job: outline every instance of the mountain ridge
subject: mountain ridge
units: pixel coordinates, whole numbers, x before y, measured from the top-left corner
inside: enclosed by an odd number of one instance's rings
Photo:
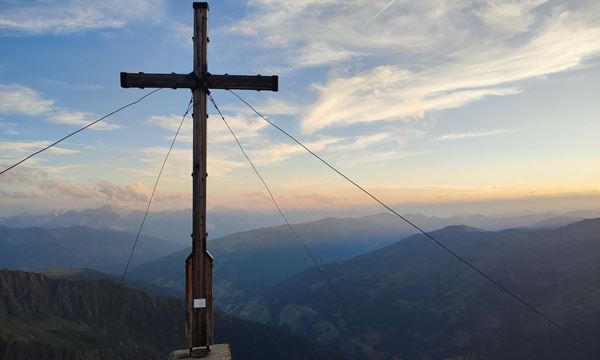
[[[414,235],[381,249],[346,260],[323,265],[322,269],[340,297],[334,296],[317,269],[310,269],[292,277],[285,282],[260,291],[232,312],[245,318],[281,327],[304,337],[316,339],[330,346],[341,349],[349,340],[361,344],[366,356],[373,359],[401,358],[405,359],[444,358],[458,357],[522,359],[541,358],[548,359],[585,358],[591,355],[539,317],[494,286],[422,235]],[[431,233],[437,240],[589,343],[593,345],[600,334],[600,292],[596,285],[600,279],[600,219],[590,219],[556,229],[509,229],[495,232],[479,230],[463,226],[452,226]]]
[[[144,213],[138,210],[118,210],[107,204],[98,208],[75,210],[55,210],[48,213],[31,215],[23,214],[0,218],[0,226],[18,228],[34,226],[40,226],[45,228],[64,227],[80,225],[103,230],[111,230],[136,232]],[[532,227],[557,227],[586,218],[600,216],[600,210],[582,210],[563,213],[531,213],[515,215],[486,215],[476,214],[472,215],[428,216],[421,213],[408,213],[404,216],[423,226],[427,230],[434,230],[447,225],[460,223],[492,230],[498,230],[503,228],[527,226]],[[210,240],[237,233],[265,227],[271,227],[283,223],[276,212],[261,212],[221,207],[209,209],[207,220]],[[191,231],[191,209],[182,209],[178,210],[151,211],[145,225],[146,233],[181,244],[188,244]],[[295,223],[301,223],[318,221],[319,217],[312,212],[306,213],[291,210],[288,214]],[[376,213],[369,215],[338,216],[335,218],[362,218],[366,220],[372,217],[393,216],[387,213]],[[323,216],[320,218],[331,218],[331,216]]]
[[[181,299],[151,296],[142,291],[123,288],[119,291],[116,284],[110,280],[78,281],[49,278],[43,274],[14,271],[0,270],[0,346],[0,358],[15,360],[55,360],[137,359],[142,360],[163,359],[173,350],[186,347],[184,337],[184,303]],[[320,359],[343,359],[335,353],[309,343],[283,331],[232,317],[217,311],[215,315],[215,330],[216,342],[229,342],[235,359],[279,359],[284,357],[296,360],[307,358]]]
[[[129,256],[136,235],[122,231],[102,230],[81,226],[77,226],[47,229],[42,227],[10,228],[0,226],[0,265],[5,268],[27,270],[37,270],[42,268],[61,267],[84,267],[114,274],[120,274]],[[132,264],[139,264],[156,259],[182,247],[176,243],[150,236],[142,235]]]

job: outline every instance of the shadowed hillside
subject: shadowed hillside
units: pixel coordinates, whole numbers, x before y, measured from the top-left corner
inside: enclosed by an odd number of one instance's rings
[[[236,311],[244,317],[281,327],[332,346],[340,346],[348,342],[345,336],[361,346],[368,357],[374,359],[436,359],[459,356],[472,356],[478,359],[584,359],[592,357],[579,345],[423,236],[419,235],[408,238],[388,247],[345,261],[325,266],[323,270],[331,280],[340,298],[335,297],[318,272],[312,269],[270,289],[261,292]],[[497,232],[490,232],[462,226],[455,226],[432,232],[434,236],[451,249],[493,277],[593,346],[597,346],[600,328],[600,219],[584,221],[553,230],[514,229]]]
[[[289,277],[313,266],[304,250],[287,226],[277,226],[239,233],[210,241],[207,246],[215,258],[215,281],[218,301],[222,304],[226,304],[253,291],[270,286],[285,280]],[[406,225],[384,215],[354,219],[327,218],[323,220],[295,225],[296,230],[310,248],[320,263],[325,263],[348,258],[374,250],[395,242],[410,232]],[[184,289],[184,269],[182,265],[191,250],[186,249],[168,256],[142,265],[132,270],[130,276],[147,282],[179,289]]]
[[[56,279],[51,279],[41,274],[11,271],[0,271],[0,358],[15,360],[52,360],[67,359],[71,360],[104,359],[163,359],[172,350],[186,347],[183,336],[184,322],[184,307],[181,299],[154,297],[140,291],[123,288],[116,302],[117,286],[109,280],[87,281],[82,282]],[[342,359],[334,354],[325,352],[294,336],[267,326],[238,319],[216,312],[216,342],[229,342],[235,359]]]
[[[238,233],[209,241],[208,247],[215,257],[215,281],[218,300],[223,307],[239,301],[253,292],[276,284],[313,266],[305,251],[290,232],[288,226],[275,226]],[[317,221],[297,224],[293,226],[320,262],[325,263],[343,260],[378,249],[415,233],[414,229],[391,214],[381,213],[374,215],[357,218],[328,218]],[[457,224],[465,224],[492,230],[525,226],[553,228],[581,219],[582,214],[562,217],[558,218],[551,214],[539,215],[527,215],[499,218],[495,218],[478,215],[446,218],[432,217],[419,214],[406,215],[426,230],[435,230],[445,226]],[[190,252],[189,248],[133,268],[130,277],[148,282],[181,290],[184,288],[184,270],[182,264]]]

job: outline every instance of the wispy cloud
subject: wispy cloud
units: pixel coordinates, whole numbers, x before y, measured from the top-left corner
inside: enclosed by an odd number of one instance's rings
[[[146,21],[159,19],[163,12],[164,0],[133,0],[123,1],[115,0],[93,1],[81,1],[75,0],[59,1],[55,0],[45,1],[39,0],[25,3],[9,2],[3,6],[0,15],[0,29],[22,33],[38,34],[57,33],[70,33],[82,31],[111,28],[122,28],[132,21],[142,19]]]
[[[73,111],[56,105],[54,100],[44,98],[44,96],[37,91],[26,86],[15,84],[0,84],[0,114],[11,114],[43,117],[54,123],[81,126],[86,125],[95,120],[95,115],[89,112]],[[120,125],[114,124],[107,121],[103,121],[96,124],[89,129],[94,130],[112,130],[120,128]]]
[[[526,31],[531,27],[535,20],[535,14],[531,11],[549,0],[522,0],[516,1],[494,0],[488,0],[485,6],[475,10],[478,15],[480,20],[488,27],[496,31],[511,33],[516,32],[522,32]]]
[[[298,155],[306,153],[304,149],[295,143],[276,143],[270,142],[268,143],[260,144],[249,151],[255,163],[262,165],[272,165]],[[337,144],[341,141],[341,138],[326,137],[307,142],[304,144],[313,151],[320,152],[332,145]]]
[[[8,122],[0,122],[0,133],[6,135],[18,135],[19,133],[18,128],[16,123]],[[0,121],[2,121],[2,118],[0,118]]]
[[[50,144],[50,141],[0,141],[0,150],[3,150],[4,152],[17,153],[27,153],[38,150]],[[61,147],[56,146],[49,149],[48,151],[54,154],[61,155],[67,155],[79,153],[78,150],[69,149]]]
[[[578,68],[600,53],[600,16],[600,3],[593,1],[559,3],[541,0],[507,1],[419,1],[397,0],[357,1],[252,0],[247,17],[230,27],[230,31],[244,36],[251,35],[265,40],[261,43],[271,58],[278,61],[281,67],[297,68],[328,65],[330,73],[327,79],[315,85],[317,99],[302,120],[302,129],[308,134],[326,128],[381,121],[402,121],[422,118],[427,113],[464,106],[487,97],[512,95],[520,92],[518,82]],[[385,9],[385,13],[365,27],[365,8]]]
[[[384,12],[391,6],[395,3],[396,0],[391,0],[389,3],[378,12],[370,19],[366,22],[360,27],[361,29],[366,27],[366,26],[370,24],[378,17]]]
[[[51,111],[56,106],[52,100],[44,99],[40,93],[32,89],[25,86],[13,84],[0,84],[0,114],[14,114],[39,115]]]
[[[58,179],[39,167],[35,168],[25,166],[21,166],[1,177],[0,181],[5,192],[0,197],[13,198],[39,198],[82,199],[87,199],[94,196],[94,192],[88,187],[66,179]],[[11,187],[18,189],[12,192]]]
[[[11,192],[0,189],[0,198],[19,199],[27,199],[36,198],[40,196],[37,194],[28,193],[21,191],[13,191]]]
[[[254,105],[255,108],[265,115],[296,115],[301,112],[301,108],[296,104],[271,96],[266,101]],[[228,111],[240,114],[250,115],[254,116],[254,112],[246,106],[242,105],[233,105],[228,104],[221,106],[222,110]]]
[[[84,126],[90,123],[95,120],[94,114],[88,112],[68,111],[59,110],[50,115],[49,118],[51,122],[70,125]],[[121,128],[120,125],[104,121],[96,124],[89,129],[98,130],[112,130]]]
[[[170,114],[172,115],[155,115],[148,118],[148,123],[158,126],[169,131],[167,138],[172,139],[172,135],[176,132],[182,119],[182,115]],[[192,142],[193,123],[191,118],[187,118],[183,124],[179,133],[178,137],[178,141],[188,142]]]
[[[174,38],[183,46],[191,48],[193,45],[193,26],[190,24],[175,23],[177,24],[172,25],[170,30]]]
[[[421,118],[426,112],[435,111],[459,107],[473,101],[479,100],[487,96],[495,96],[515,94],[520,91],[514,87],[471,87],[461,86],[460,80],[443,79],[429,73],[416,73],[393,66],[381,66],[352,77],[334,79],[323,85],[318,86],[319,98],[302,121],[302,127],[305,132],[311,133],[327,127],[349,125],[359,123],[396,120],[408,120]]]
[[[95,190],[104,196],[107,200],[123,202],[126,201],[148,201],[151,192],[141,183],[136,183],[122,186],[106,181],[100,181],[95,184]]]
[[[452,61],[416,71],[396,66],[381,66],[352,76],[335,78],[317,87],[320,97],[303,122],[304,131],[311,132],[325,127],[363,122],[417,118],[428,112],[458,107],[491,95],[499,96],[519,93],[517,87],[504,85],[529,78],[542,76],[575,68],[583,63],[589,57],[600,54],[600,43],[591,41],[600,35],[600,21],[590,23],[585,14],[566,12],[553,16],[537,34],[532,34],[529,40],[517,46],[507,43],[501,44],[472,46],[455,52]]]
[[[234,130],[239,139],[257,138],[260,133],[267,125],[264,121],[256,119],[250,120],[245,116],[239,115],[227,115],[227,121]],[[212,122],[213,116],[211,116],[211,120],[207,124],[208,137],[211,144],[226,143],[234,141],[229,131],[221,120],[217,114]],[[166,137],[172,140],[172,133],[176,132],[181,120],[181,115],[154,115],[147,119],[149,123],[160,127],[169,131],[171,133]],[[182,126],[178,137],[178,141],[187,142],[192,142],[193,130],[193,120],[189,116]]]
[[[225,152],[219,153],[209,152],[207,162],[207,171],[211,177],[226,176],[235,169],[245,166],[245,163],[238,157],[229,152]],[[164,175],[162,176],[189,181],[189,172],[192,162],[192,153],[190,149],[186,149],[174,148],[171,152]],[[151,177],[156,177],[156,172],[163,160],[168,148],[161,146],[155,146],[141,149],[142,156],[141,160],[145,167],[153,170],[145,174]]]
[[[479,132],[471,132],[459,133],[445,134],[440,136],[435,139],[439,140],[457,140],[473,138],[484,137],[513,132],[512,130],[493,130],[495,131]]]
[[[337,201],[337,197],[332,195],[328,195],[316,193],[312,193],[308,194],[304,194],[294,195],[294,198],[298,200],[310,201],[314,202],[318,204],[331,204]]]
[[[53,196],[58,197],[66,196],[70,198],[77,199],[87,199],[93,197],[93,191],[89,188],[64,179],[52,179],[54,180],[49,180],[41,184],[45,192],[47,192],[49,197],[53,195]]]

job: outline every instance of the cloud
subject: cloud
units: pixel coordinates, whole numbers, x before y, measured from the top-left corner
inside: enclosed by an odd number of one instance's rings
[[[319,204],[329,204],[333,203],[337,201],[337,198],[334,196],[325,195],[316,193],[310,193],[312,194],[308,194],[294,195],[294,197],[298,200],[309,200],[315,202]]]
[[[232,128],[239,140],[248,139],[255,139],[261,136],[261,131],[267,127],[267,123],[261,119],[250,120],[244,115],[239,114],[232,116],[227,116],[226,119],[229,124]],[[209,121],[208,131],[209,141],[215,143],[225,143],[234,141],[233,137],[225,125],[217,115],[211,117],[214,121]]]
[[[45,180],[49,177],[47,173],[40,169],[32,168],[24,165],[18,167],[7,173],[0,176],[0,182],[6,184],[17,184],[40,183]],[[4,163],[0,163],[0,167],[4,168],[12,164]]]
[[[257,138],[262,130],[268,125],[262,120],[257,119],[252,121],[241,115],[236,115],[230,116],[226,116],[227,121],[234,130],[239,139]],[[208,129],[208,139],[211,144],[224,143],[228,143],[234,141],[229,131],[218,115],[212,115],[207,123]],[[157,115],[149,117],[148,122],[174,133],[177,129],[181,121],[181,115]],[[184,123],[178,136],[178,141],[189,142],[191,143],[193,139],[193,120],[189,116]],[[167,137],[172,140],[172,133]]]
[[[83,126],[87,125],[95,120],[94,115],[88,112],[66,111],[61,110],[54,113],[49,116],[50,121],[56,123],[72,125]],[[112,130],[121,128],[121,125],[111,123],[107,121],[103,121],[97,123],[89,129],[98,130]]]
[[[261,38],[259,45],[276,54],[284,54],[280,61],[299,67],[308,67],[338,63],[344,60],[377,56],[388,58],[393,55],[392,60],[397,60],[399,54],[424,55],[429,57],[428,61],[438,56],[443,56],[469,45],[474,41],[496,40],[499,24],[508,22],[510,31],[503,32],[502,36],[520,33],[530,27],[541,14],[539,8],[546,0],[488,0],[462,1],[426,0],[422,1],[402,0],[364,0],[350,1],[328,0],[251,0],[246,17],[230,26],[228,31],[241,35]],[[310,61],[306,58],[297,59],[299,52],[311,57]],[[332,51],[347,56],[331,56]],[[322,52],[312,50],[323,49],[336,49]],[[593,6],[590,0],[586,5]]]
[[[391,133],[387,132],[378,133],[369,135],[364,135],[358,136],[351,140],[349,144],[338,145],[334,147],[335,150],[348,151],[362,149],[369,147],[373,145],[379,145],[389,140],[394,140]]]
[[[392,6],[374,22],[364,29],[360,27],[372,18],[374,13],[367,10],[374,9],[380,10],[389,4],[389,0],[338,1],[334,0],[251,0],[249,4],[249,13],[245,18],[229,27],[228,31],[244,36],[250,36],[262,39],[259,45],[268,50],[273,50],[268,56],[278,58],[285,65],[301,68],[334,64],[372,54],[375,49],[387,54],[407,49],[417,49],[423,51],[436,45],[445,43],[442,39],[450,39],[459,29],[441,29],[435,25],[452,20],[453,2],[437,1],[421,1],[417,2],[406,0],[397,3]]]
[[[187,149],[173,148],[169,157],[163,177],[178,178],[186,181],[190,180],[190,174],[192,163],[192,149]],[[238,156],[232,155],[232,151],[228,152],[224,151],[219,153],[209,152],[208,156],[207,171],[211,177],[227,176],[233,170],[244,166],[245,162],[241,161]],[[150,165],[150,171],[144,171],[144,174],[153,178],[164,160],[164,157],[169,148],[158,146],[141,149],[142,156],[141,160],[147,169]],[[231,150],[235,151],[236,149],[232,147]]]
[[[348,77],[337,78],[317,87],[320,97],[303,122],[303,130],[313,132],[325,127],[364,122],[418,118],[429,112],[458,107],[491,95],[499,96],[519,93],[517,87],[504,85],[530,78],[543,76],[579,67],[588,57],[600,54],[600,43],[591,40],[600,36],[600,22],[591,25],[568,11],[557,16],[546,24],[540,32],[521,45],[496,44],[492,47],[469,47],[456,52],[453,61],[422,70],[413,71],[397,66],[382,66]]]
[[[95,190],[104,195],[105,199],[112,201],[125,202],[144,202],[148,201],[150,194],[148,189],[140,182],[122,186],[114,184],[107,181],[98,181],[95,185]]]
[[[84,186],[78,185],[70,181],[65,180],[61,180],[49,179],[41,184],[41,186],[45,192],[45,196],[49,197],[52,195],[59,197],[66,196],[70,198],[79,199],[87,199],[93,197],[93,192],[88,188]]]
[[[294,156],[307,153],[305,149],[294,143],[266,143],[249,150],[250,156],[255,164],[264,165],[272,165],[281,162]],[[309,142],[305,142],[306,146],[313,151],[319,152],[325,149],[329,146],[339,143],[342,140],[339,138],[322,138]]]
[[[287,102],[278,98],[274,97],[270,97],[262,103],[253,106],[261,113],[267,115],[295,115],[301,112],[300,107],[296,105],[291,102]],[[245,105],[225,105],[221,107],[224,110],[232,112],[239,114],[249,114],[253,116],[255,113]]]
[[[175,133],[177,130],[182,119],[182,115],[171,114],[173,115],[155,115],[148,118],[148,123],[155,125],[167,130],[171,133]],[[178,141],[188,142],[192,142],[193,122],[190,115],[183,124],[181,128],[180,132],[178,136]],[[169,134],[168,138],[172,139],[173,134]]]
[[[41,116],[46,117],[50,122],[70,125],[83,126],[88,124],[95,120],[95,115],[89,112],[73,111],[57,106],[53,100],[46,99],[37,91],[26,86],[14,84],[0,84],[0,114],[11,114],[35,116]],[[92,130],[112,130],[120,128],[122,126],[106,121],[102,121],[89,128]]]
[[[262,191],[258,191],[256,192],[246,193],[242,195],[247,199],[247,201],[255,203],[266,203],[271,201],[271,199],[267,193]]]
[[[0,122],[0,133],[4,134],[5,135],[18,135],[19,131],[16,129],[18,128],[16,123],[6,122]],[[2,121],[2,118],[0,118],[0,121]]]
[[[366,22],[359,28],[363,29],[364,28],[371,23],[384,12],[391,6],[395,3],[396,0],[392,0],[378,12],[370,19]]]
[[[510,130],[493,130],[495,131],[479,132],[456,133],[442,135],[436,138],[438,140],[458,140],[472,138],[491,136],[504,133],[513,132]]]
[[[208,168],[207,172],[213,177],[226,176],[230,172],[235,169],[240,168],[247,166],[246,163],[236,159],[231,159],[225,158],[221,156],[209,155],[208,158]]]
[[[263,167],[275,165],[290,158],[306,153],[304,149],[294,143],[286,142],[274,142],[259,132],[264,126],[263,121],[246,122],[243,117],[228,119],[236,134],[243,144],[245,150],[255,164]],[[247,161],[235,143],[226,127],[220,121],[211,129],[209,126],[208,172],[211,177],[229,176],[233,170],[248,167]],[[168,161],[166,173],[171,177],[177,177],[185,181],[189,180],[189,171],[192,161],[192,153],[191,148],[173,148]],[[155,176],[154,168],[160,166],[168,149],[169,148],[161,146],[143,148],[141,161],[146,165],[152,164],[152,171],[142,171],[145,176]],[[343,139],[330,137],[319,137],[315,140],[304,142],[308,147],[315,151],[333,150],[333,146],[340,143]],[[166,128],[173,128],[170,121],[164,121],[159,117],[154,117],[152,122]],[[376,138],[359,140],[363,147]],[[177,168],[177,174],[172,172]],[[348,144],[345,149],[349,149]]]
[[[416,155],[421,153],[404,151],[398,148],[404,143],[408,137],[414,137],[413,131],[408,129],[394,130],[350,137],[334,137],[316,136],[303,142],[311,149],[332,158],[347,160],[351,163],[353,159],[380,161]],[[266,123],[260,119],[249,120],[244,116],[227,116],[228,121],[250,157],[255,164],[263,167],[272,166],[299,155],[306,153],[304,149],[292,142],[275,142],[261,131],[266,128]],[[214,176],[226,176],[236,169],[246,167],[246,162],[225,125],[220,121],[209,121],[209,132],[208,173]],[[192,158],[191,149],[182,149],[174,148],[167,165],[175,169],[188,169]],[[149,123],[157,125],[172,132],[176,130],[181,117],[176,115],[153,116],[148,119]],[[158,166],[163,161],[167,148],[158,146],[142,149],[145,156],[142,160],[145,164],[154,163]],[[383,146],[390,149],[384,149],[377,155],[367,154],[364,158],[355,156],[354,151],[369,148],[374,146]],[[185,123],[178,139],[191,142],[192,122]],[[143,175],[154,176],[152,172],[145,171]],[[217,115],[210,117],[219,120]],[[188,172],[182,172],[187,178]],[[171,135],[166,136],[171,139]]]
[[[175,39],[180,42],[183,46],[192,48],[193,44],[193,26],[189,24],[178,23],[171,27],[171,31]]]
[[[346,78],[337,78],[317,87],[320,94],[319,98],[302,121],[302,129],[309,134],[327,127],[348,125],[357,123],[396,120],[409,120],[422,117],[427,111],[436,111],[463,106],[470,102],[494,95],[505,95],[518,93],[518,89],[513,87],[491,88],[466,88],[455,82],[437,78],[431,74],[423,74],[415,73],[393,66],[379,66],[361,74]]]
[[[89,30],[119,28],[126,26],[129,22],[138,20],[153,21],[159,20],[163,13],[164,1],[160,0],[135,0],[121,1],[117,0],[89,1],[69,0],[65,1],[49,0],[40,0],[23,4],[8,2],[0,13],[0,28],[13,32],[34,34],[61,33],[70,33]]]
[[[54,102],[43,98],[40,93],[30,88],[24,86],[12,84],[0,84],[0,114],[14,114],[37,115],[49,112],[55,107]]]
[[[65,179],[57,179],[42,168],[34,168],[27,166],[21,166],[0,177],[0,183],[5,191],[2,196],[15,199],[19,198],[22,199],[36,198],[43,199],[57,198],[62,200],[69,199],[88,199],[94,197],[94,192],[87,186]],[[15,191],[10,191],[11,186],[17,189]]]
[[[0,189],[0,198],[19,199],[27,199],[38,198],[39,196],[40,195],[29,193],[28,193],[21,191],[10,192]]]
[[[520,0],[516,1],[496,0],[488,0],[485,5],[481,7],[477,13],[482,22],[489,28],[502,32],[523,32],[529,29],[533,24],[535,20],[535,16],[531,11],[539,6],[547,2],[547,0]]]
[[[518,82],[578,68],[600,54],[600,23],[600,3],[591,1],[561,3],[541,0],[505,1],[447,1],[437,0],[421,1],[397,0],[389,7],[390,0],[360,1],[251,0],[247,17],[229,27],[230,31],[239,35],[258,37],[264,40],[260,43],[269,58],[279,63],[280,68],[329,67],[329,77],[314,86],[318,98],[302,120],[302,131],[312,133],[325,128],[384,121],[404,121],[422,118],[428,113],[463,106],[490,96],[504,96],[520,93]],[[361,25],[366,23],[385,7],[384,11],[361,30]]]
[[[21,166],[0,177],[0,198],[19,200],[37,199],[45,202],[66,203],[77,203],[96,204],[108,201],[127,207],[135,207],[147,202],[151,191],[143,184],[138,182],[127,184],[119,184],[112,181],[102,180],[92,182],[84,180],[73,180],[57,177],[45,167],[34,168],[26,166]],[[189,198],[189,193],[183,192],[159,191],[155,200],[163,203],[181,201]],[[155,172],[152,176],[156,176]]]
[[[35,151],[47,146],[52,142],[46,141],[20,141],[16,142],[10,141],[0,141],[0,149],[7,152],[18,153],[27,153]],[[79,151],[56,146],[55,146],[47,150],[53,154],[62,155],[67,155],[79,153]]]

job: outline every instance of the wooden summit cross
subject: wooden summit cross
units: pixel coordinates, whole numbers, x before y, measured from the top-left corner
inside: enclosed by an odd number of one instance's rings
[[[208,2],[193,2],[194,14],[194,71],[189,74],[165,74],[121,73],[121,88],[187,88],[193,91],[193,201],[192,253],[186,260],[187,337],[189,341],[190,357],[202,357],[207,355],[213,340],[212,256],[206,251],[206,183],[207,173],[206,169],[207,149],[207,95],[211,89],[269,90],[278,92],[278,76],[213,75],[208,72],[207,61]]]

